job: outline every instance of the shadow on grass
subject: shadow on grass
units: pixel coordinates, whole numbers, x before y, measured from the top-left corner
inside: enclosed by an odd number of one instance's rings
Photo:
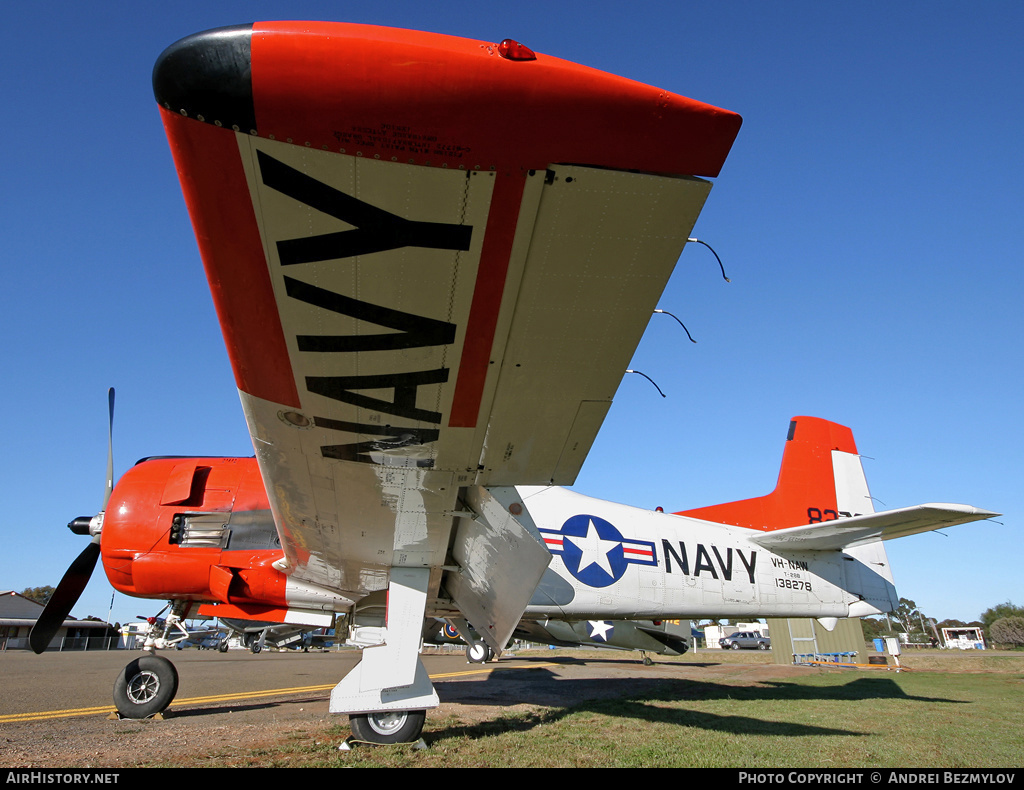
[[[724,700],[739,702],[772,701],[776,702],[851,701],[898,699],[906,702],[968,704],[962,700],[907,694],[893,679],[882,677],[859,677],[849,681],[820,686],[773,680],[747,685],[739,685],[682,679],[652,678],[648,679],[626,678],[581,679],[563,678],[547,668],[523,669],[490,674],[485,682],[439,684],[438,691],[443,702],[460,702],[465,704],[505,706],[522,703],[544,706],[546,710],[503,716],[480,724],[442,728],[429,737],[434,742],[463,737],[476,738],[529,730],[541,725],[553,723],[581,712],[667,724],[740,735],[764,735],[796,737],[811,735],[835,735],[864,736],[872,734],[843,728],[791,723],[740,715],[722,715],[656,704],[666,702]]]
[[[526,732],[539,726],[556,723],[573,714],[583,712],[645,721],[654,724],[659,723],[738,735],[763,735],[797,737],[813,735],[824,736],[840,735],[865,737],[871,734],[845,729],[789,723],[743,716],[720,715],[682,709],[670,709],[654,706],[638,700],[603,700],[593,703],[587,703],[570,708],[528,712],[517,716],[509,716],[477,724],[447,727],[423,735],[431,745],[464,738],[477,739],[515,732]]]

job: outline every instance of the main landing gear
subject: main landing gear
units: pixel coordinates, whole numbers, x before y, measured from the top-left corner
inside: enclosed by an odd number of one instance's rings
[[[339,683],[331,693],[330,712],[349,714],[353,741],[382,745],[418,742],[424,725],[426,709],[438,707],[439,700],[420,657],[420,636],[423,623],[429,577],[429,568],[392,567],[388,586],[386,639],[381,644],[365,647],[360,661]]]
[[[355,740],[378,745],[388,745],[414,742],[418,740],[424,726],[426,710],[417,711],[388,711],[376,713],[350,715],[350,724],[352,735]]]

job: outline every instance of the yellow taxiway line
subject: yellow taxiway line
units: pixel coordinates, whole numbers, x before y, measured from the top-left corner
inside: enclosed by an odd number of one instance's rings
[[[258,691],[248,691],[173,700],[175,705],[194,705],[277,696],[331,691],[336,684],[320,685]],[[116,713],[116,708],[111,705],[96,707],[0,715],[0,724]],[[526,666],[482,666],[475,669],[456,672],[438,673],[429,676],[434,680],[492,673],[500,669],[537,669],[554,666],[553,662]]]

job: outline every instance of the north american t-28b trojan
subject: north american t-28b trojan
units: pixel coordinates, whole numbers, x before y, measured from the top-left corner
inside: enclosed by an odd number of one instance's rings
[[[194,34],[165,50],[154,68],[154,89],[215,303],[255,452],[255,458],[156,458],[139,462],[119,480],[98,516],[78,522],[93,538],[34,634],[33,647],[43,650],[99,555],[112,586],[130,595],[171,601],[174,622],[191,613],[322,627],[338,613],[386,612],[384,636],[332,691],[330,709],[350,716],[355,738],[378,743],[415,740],[438,697],[418,655],[424,623],[444,619],[464,633],[467,621],[492,650],[500,653],[518,622],[765,616],[852,617],[889,611],[897,601],[881,540],[993,515],[971,507],[942,504],[874,514],[850,431],[812,417],[795,419],[778,490],[771,496],[675,515],[596,500],[570,491],[610,403],[741,125],[735,113],[533,51],[512,39],[495,43],[361,25],[279,21]],[[118,680],[115,696],[124,715],[146,716],[168,705],[178,678],[171,664],[155,656],[133,661]]]

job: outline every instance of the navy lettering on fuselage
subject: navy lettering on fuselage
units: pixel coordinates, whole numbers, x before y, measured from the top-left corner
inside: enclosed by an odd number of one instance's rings
[[[663,538],[662,543],[662,547],[665,563],[666,573],[673,573],[672,559],[674,559],[678,565],[681,573],[684,575],[689,575],[689,564],[685,544],[680,541],[678,545],[679,549],[679,554],[674,550],[671,543],[667,540]]]
[[[462,251],[470,249],[473,226],[408,220],[360,200],[287,165],[264,152],[256,152],[263,184],[306,206],[353,226],[353,229],[278,241],[276,245],[281,266],[337,260],[407,247]],[[298,350],[317,353],[352,353],[385,352],[452,344],[456,335],[456,324],[371,303],[313,285],[291,276],[284,277],[287,296],[310,306],[397,331],[384,333],[348,335],[296,335]],[[306,376],[306,390],[346,404],[411,421],[440,426],[442,413],[417,406],[419,388],[446,383],[450,379],[448,367],[427,370],[366,375]],[[386,462],[383,453],[438,441],[438,429],[352,422],[314,416],[316,426],[382,438],[320,447],[324,457],[378,464]],[[388,464],[432,466],[433,461],[417,452],[390,457]],[[391,399],[361,394],[359,390],[391,391]]]
[[[710,556],[705,548],[702,544],[698,544],[697,547],[694,576],[699,577],[703,571],[709,571],[713,579],[718,579],[718,575],[716,572]]]
[[[726,548],[724,557],[717,546],[711,546],[711,552],[702,543],[696,546],[694,567],[691,575],[686,545],[680,540],[675,548],[669,540],[662,539],[662,551],[665,562],[665,571],[668,575],[677,571],[683,575],[698,577],[705,575],[717,580],[720,574],[724,580],[731,582],[734,570],[734,555],[738,557],[747,575],[749,583],[754,584],[757,550],[750,550],[749,557],[740,549]]]

